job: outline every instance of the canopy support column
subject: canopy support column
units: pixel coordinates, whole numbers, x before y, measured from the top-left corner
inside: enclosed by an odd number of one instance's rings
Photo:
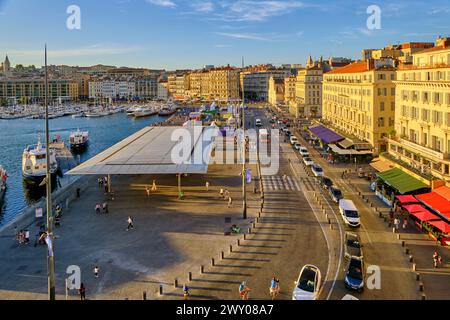
[[[107,178],[108,182],[107,186],[108,190],[108,193],[112,192],[111,191],[111,177],[109,173],[108,176],[108,180]]]

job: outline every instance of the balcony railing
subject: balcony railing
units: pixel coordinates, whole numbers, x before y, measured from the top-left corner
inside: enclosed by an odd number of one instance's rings
[[[422,172],[421,170],[414,167],[408,163],[402,160],[397,158],[390,154],[386,152],[381,154],[381,156],[395,163],[396,163],[410,171],[418,175],[427,180],[431,181],[435,180],[439,180],[438,178],[429,173]]]

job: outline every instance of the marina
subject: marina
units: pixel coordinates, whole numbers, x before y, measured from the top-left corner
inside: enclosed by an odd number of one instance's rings
[[[168,117],[161,117],[157,115],[140,118],[130,118],[123,112],[116,112],[107,116],[93,117],[73,117],[69,115],[50,119],[50,134],[52,138],[59,136],[60,140],[56,139],[51,145],[52,149],[56,150],[56,156],[61,169],[62,177],[58,177],[58,182],[54,181],[53,187],[57,187],[60,184],[64,185],[66,178],[64,173],[76,164],[83,162],[126,137],[146,126],[166,121]],[[24,180],[22,174],[22,156],[25,148],[36,143],[38,136],[44,134],[44,121],[38,119],[32,120],[23,117],[13,120],[0,119],[0,126],[2,130],[0,137],[0,163],[8,173],[7,188],[2,189],[3,199],[2,209],[0,213],[0,226],[10,222],[27,207],[37,202],[45,193],[45,186],[40,188],[31,188]],[[89,132],[89,147],[75,152],[68,151],[70,147],[70,135],[79,130],[83,132]],[[87,109],[80,108],[77,112]]]

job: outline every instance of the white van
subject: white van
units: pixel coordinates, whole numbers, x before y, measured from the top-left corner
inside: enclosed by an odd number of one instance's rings
[[[263,124],[261,124],[261,120],[260,119],[256,119],[255,124],[258,128],[259,127]]]
[[[293,144],[298,143],[298,138],[296,136],[292,136],[291,135],[290,140],[291,145],[295,145]]]
[[[354,204],[353,201],[346,199],[340,199],[339,202],[339,209],[342,217],[346,225],[350,227],[359,227],[360,225],[360,219],[359,215],[358,210]]]

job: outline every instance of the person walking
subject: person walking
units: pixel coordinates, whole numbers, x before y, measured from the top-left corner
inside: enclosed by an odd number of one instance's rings
[[[438,266],[440,257],[438,253],[437,252],[436,250],[433,255],[434,268],[437,268]]]
[[[129,231],[130,229],[134,229],[134,225],[133,221],[134,222],[131,216],[128,216],[127,222],[128,224],[126,231]]]
[[[151,190],[149,186],[146,186],[146,193],[148,198],[150,196],[150,192]]]
[[[157,191],[156,180],[153,180],[152,187],[151,191]]]
[[[222,188],[220,188],[220,195],[223,199],[224,197],[224,189]]]
[[[183,290],[183,294],[184,300],[188,300],[189,296],[189,287],[185,284],[184,283]]]
[[[269,292],[272,299],[273,300],[279,292],[280,290],[279,281],[280,280],[275,277],[273,277],[270,284]]]
[[[397,216],[394,220],[394,224],[395,228],[398,232],[399,229],[400,221]]]
[[[239,294],[241,299],[244,300],[248,300],[248,295],[251,290],[252,289],[248,288],[245,281],[244,281],[240,284],[239,289]]]
[[[231,195],[228,199],[228,207],[229,209],[232,205],[232,200]]]
[[[407,218],[404,218],[403,221],[403,227],[402,225],[403,229],[404,230],[407,228],[408,222]]]
[[[94,275],[97,279],[99,275],[99,267],[96,265],[93,270],[94,274]]]
[[[79,290],[80,298],[82,300],[86,300],[85,293],[86,293],[86,289],[83,282],[82,284],[81,282]]]
[[[209,183],[210,182],[206,181],[205,186],[207,193],[209,190]]]
[[[109,213],[108,206],[107,202],[104,202],[103,205],[103,213],[107,213],[105,214]]]
[[[229,199],[230,195],[228,189],[225,189],[224,194],[224,199],[227,200]]]
[[[26,229],[25,232],[25,244],[28,244],[30,241],[30,233],[28,229]]]

